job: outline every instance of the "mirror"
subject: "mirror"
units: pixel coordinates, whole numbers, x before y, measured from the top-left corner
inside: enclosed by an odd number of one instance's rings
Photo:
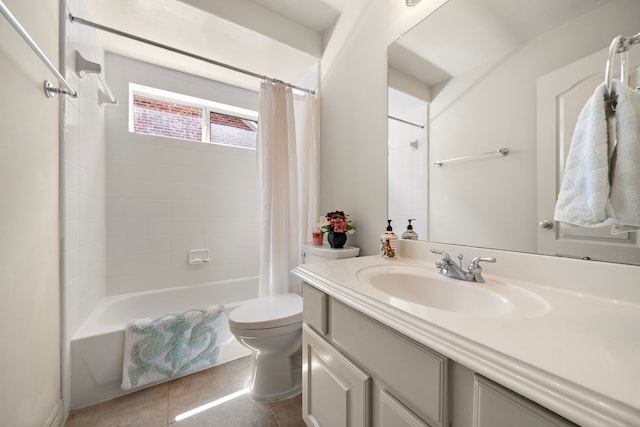
[[[609,45],[616,35],[632,36],[640,32],[640,2],[632,0],[450,0],[388,47],[389,80],[389,151],[388,214],[400,236],[411,218],[420,239],[433,242],[572,257],[602,261],[640,264],[640,245],[637,231],[613,237],[608,229],[582,229],[553,221],[553,211],[571,138],[579,112],[598,84],[603,81]],[[632,87],[639,84],[640,44],[627,51]],[[616,55],[615,79],[618,71],[620,55]],[[439,167],[433,163],[443,161]]]

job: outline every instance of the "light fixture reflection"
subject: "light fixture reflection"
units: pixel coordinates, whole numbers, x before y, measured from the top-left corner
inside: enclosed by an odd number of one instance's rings
[[[421,1],[419,0],[405,0],[406,4],[406,6],[411,7],[415,6],[416,5]]]
[[[180,421],[187,418],[222,404],[234,399],[242,396],[248,393],[250,390],[248,387],[203,405],[180,414],[175,417],[175,421]]]

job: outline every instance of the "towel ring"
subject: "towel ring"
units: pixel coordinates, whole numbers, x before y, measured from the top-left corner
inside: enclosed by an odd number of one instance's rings
[[[623,36],[619,35],[613,39],[610,46],[608,59],[606,64],[605,77],[605,84],[607,96],[611,108],[615,111],[616,101],[613,97],[612,76],[612,69],[615,55],[621,47],[624,47],[622,42]],[[626,57],[621,59],[621,71],[624,75],[624,66],[626,62]],[[621,53],[626,56],[624,52]]]

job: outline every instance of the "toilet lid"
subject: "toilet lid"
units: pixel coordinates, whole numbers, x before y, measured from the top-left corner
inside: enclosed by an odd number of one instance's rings
[[[296,294],[283,294],[253,299],[244,303],[229,313],[229,324],[232,328],[243,329],[266,329],[289,325],[298,322],[302,322],[302,298]]]

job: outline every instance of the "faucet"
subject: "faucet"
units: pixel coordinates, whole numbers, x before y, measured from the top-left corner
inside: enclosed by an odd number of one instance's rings
[[[459,280],[472,281],[479,283],[484,283],[484,279],[482,276],[482,267],[480,266],[480,262],[486,262],[495,263],[497,258],[491,257],[474,257],[470,263],[466,272],[462,266],[463,255],[459,253],[458,258],[459,262],[457,264],[452,260],[447,252],[435,249],[431,249],[431,252],[443,256],[436,262],[436,266],[440,269],[440,274]]]

